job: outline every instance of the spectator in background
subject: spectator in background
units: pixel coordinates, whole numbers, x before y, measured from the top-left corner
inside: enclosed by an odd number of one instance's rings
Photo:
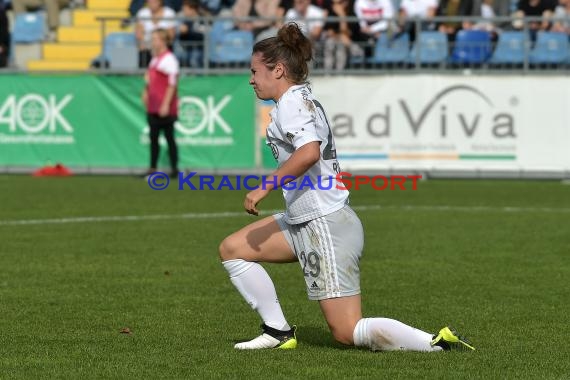
[[[146,67],[151,59],[151,35],[154,30],[163,29],[167,32],[170,41],[174,41],[175,33],[177,24],[175,19],[176,15],[172,9],[163,6],[163,0],[148,0],[146,7],[141,9],[137,14],[136,36],[139,46],[139,67]]]
[[[532,39],[535,40],[536,32],[540,30],[547,30],[551,27],[549,20],[553,14],[557,4],[557,0],[520,0],[517,6],[517,10],[514,16],[518,18],[529,17],[543,17],[543,21],[532,21],[528,23],[529,30],[530,30]],[[517,29],[521,29],[525,26],[521,20],[515,20],[512,25]]]
[[[388,30],[390,21],[388,20],[393,18],[395,14],[391,0],[356,0],[354,7],[354,11],[359,20],[361,33],[376,39],[380,36],[381,32]]]
[[[146,86],[142,94],[142,100],[147,112],[147,119],[150,130],[150,167],[147,174],[155,172],[157,168],[160,147],[159,142],[159,136],[162,129],[168,144],[170,162],[172,171],[171,176],[176,177],[178,173],[178,154],[177,147],[174,137],[174,124],[177,119],[178,106],[177,86],[179,71],[179,64],[175,56],[168,48],[170,33],[163,29],[155,29],[151,34],[152,58],[145,76]]]
[[[280,0],[277,10],[276,14],[279,19],[283,19],[288,11],[289,9],[293,8],[293,0]],[[279,29],[282,25],[282,21],[280,24],[278,21],[277,26]]]
[[[457,17],[472,16],[474,12],[474,0],[440,0],[440,3],[436,15],[443,17]],[[450,41],[455,40],[455,35],[459,30],[464,28],[468,29],[470,27],[470,23],[466,21],[446,21],[439,24],[438,29],[440,32],[445,33]]]
[[[12,6],[14,13],[18,14],[27,12],[29,10],[44,7],[47,13],[47,21],[49,30],[47,38],[48,41],[56,41],[57,37],[57,30],[59,26],[59,21],[60,9],[69,6],[70,0],[13,0]]]
[[[178,40],[181,46],[181,65],[187,67],[202,67],[203,62],[204,34],[208,28],[207,23],[198,18],[208,16],[208,12],[201,8],[199,0],[183,0],[181,16],[185,18],[178,27]]]
[[[372,55],[374,43],[380,37],[381,33],[388,31],[390,24],[390,19],[394,18],[395,14],[391,0],[356,0],[354,6],[354,14],[358,17],[360,29],[360,34],[354,39],[364,46],[365,55],[369,57]]]
[[[212,15],[218,15],[224,9],[231,9],[232,5],[233,7],[233,0],[226,1],[224,0],[201,0],[201,7],[206,10]]]
[[[415,41],[416,29],[416,25],[414,19],[418,19],[422,20],[420,24],[420,31],[428,30],[433,28],[433,25],[430,25],[436,13],[438,6],[438,0],[403,0],[400,5],[399,16],[399,24],[403,32],[409,34],[411,41]]]
[[[8,62],[10,43],[9,23],[4,5],[0,0],[0,68],[6,67],[8,64]]]
[[[555,19],[556,19],[550,31],[563,33],[570,34],[570,0],[559,0],[558,5],[555,9],[554,15]]]
[[[504,21],[493,22],[492,18],[499,17],[508,17],[510,14],[510,4],[507,2],[499,0],[475,0],[475,7],[473,15],[484,19],[485,20],[478,21],[471,26],[472,29],[489,31],[496,37],[499,30],[500,29],[508,27],[509,23]]]
[[[277,31],[275,27],[276,21],[271,19],[276,17],[279,4],[279,0],[237,0],[232,9],[232,15],[236,20],[236,27],[241,30],[251,31],[256,38],[263,32],[274,29],[273,35],[276,35]],[[258,20],[247,20],[249,21],[239,20],[248,17],[258,17],[263,18]]]
[[[135,17],[139,10],[141,10],[144,6],[146,2],[146,0],[132,0],[129,6],[129,12],[131,16],[131,17]],[[165,0],[163,5],[173,10],[177,13],[177,12],[181,11],[182,4],[182,0]]]
[[[325,31],[324,54],[324,68],[328,71],[335,70],[343,70],[346,66],[348,60],[348,56],[363,56],[363,51],[357,44],[353,42],[352,38],[359,33],[359,27],[358,23],[346,21],[346,17],[354,17],[354,7],[350,0],[332,0],[332,5],[328,13],[328,17],[335,17],[340,19],[333,21],[327,21],[324,27]]]
[[[277,13],[278,17],[282,17],[286,14],[289,9],[293,8],[294,2],[294,0],[280,0],[279,2],[278,9]],[[332,3],[332,0],[312,0],[311,3],[312,4],[328,11]]]
[[[294,4],[293,8],[289,9],[285,15],[285,22],[295,22],[299,27],[304,35],[311,40],[313,44],[319,40],[323,29],[325,19],[327,15],[325,11],[317,6],[311,4],[310,0],[294,0]]]

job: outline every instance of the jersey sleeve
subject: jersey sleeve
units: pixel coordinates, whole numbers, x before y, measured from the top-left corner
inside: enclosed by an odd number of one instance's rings
[[[316,129],[316,110],[314,104],[308,100],[292,99],[287,99],[287,101],[280,105],[279,114],[279,123],[287,141],[289,142],[297,149],[310,142],[317,141],[321,142],[322,140],[318,135]]]
[[[158,69],[161,72],[167,75],[169,79],[169,85],[174,86],[176,85],[179,72],[179,64],[177,60],[173,54],[168,54],[160,63]]]

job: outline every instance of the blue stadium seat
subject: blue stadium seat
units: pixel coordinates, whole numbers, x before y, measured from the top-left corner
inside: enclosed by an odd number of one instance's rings
[[[525,57],[525,32],[515,32],[502,32],[499,36],[498,42],[494,52],[489,63],[498,64],[523,64]]]
[[[106,36],[104,44],[104,53],[109,49],[115,47],[128,47],[137,46],[137,42],[136,37],[134,33],[122,32],[114,32]]]
[[[250,61],[254,42],[254,38],[252,33],[248,31],[234,30],[221,30],[213,29],[210,34],[209,45],[210,62],[214,64],[241,63],[245,63]]]
[[[546,32],[538,32],[537,38],[534,49],[530,52],[530,62],[533,64],[559,64],[568,62],[569,56],[568,35],[564,33]]]
[[[214,21],[211,28],[211,34],[215,36],[220,36],[224,34],[226,32],[230,31],[234,29],[234,22],[230,19],[221,19]]]
[[[116,32],[108,35],[105,39],[103,56],[108,60],[111,69],[136,69],[138,66],[138,46],[135,34],[126,32]]]
[[[16,14],[12,35],[13,43],[33,43],[43,41],[45,37],[46,25],[45,14],[42,12],[35,12],[31,13],[24,13]]]
[[[410,52],[410,46],[409,35],[405,33],[395,36],[389,36],[384,32],[376,42],[373,58],[370,59],[370,63],[383,64],[406,63],[408,60]]]
[[[413,46],[410,55],[409,60],[411,64],[418,62],[421,64],[435,64],[443,62],[448,58],[448,41],[447,36],[443,33],[426,31],[420,33]]]
[[[100,67],[108,66],[112,68],[131,68],[133,69],[138,67],[138,47],[136,37],[134,33],[122,32],[114,32],[106,36],[103,47],[103,52],[92,61],[91,66]]]
[[[474,30],[461,30],[456,34],[455,46],[454,46],[450,61],[453,63],[470,64],[480,64],[485,62],[490,58],[492,51],[492,47],[490,34],[486,31]]]

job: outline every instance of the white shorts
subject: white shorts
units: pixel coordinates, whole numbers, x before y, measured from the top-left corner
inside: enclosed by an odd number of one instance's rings
[[[359,261],[362,255],[364,241],[362,224],[353,210],[347,205],[341,209],[328,215],[304,223],[292,225],[285,222],[283,213],[274,216],[299,262],[301,266],[306,283],[309,300],[318,300],[350,296],[360,294],[360,280]]]

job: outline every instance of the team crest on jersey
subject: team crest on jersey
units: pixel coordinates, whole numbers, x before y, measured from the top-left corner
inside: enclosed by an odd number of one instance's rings
[[[276,145],[273,143],[269,143],[268,145],[270,146],[272,153],[273,156],[275,160],[277,160],[279,155],[278,149]]]

